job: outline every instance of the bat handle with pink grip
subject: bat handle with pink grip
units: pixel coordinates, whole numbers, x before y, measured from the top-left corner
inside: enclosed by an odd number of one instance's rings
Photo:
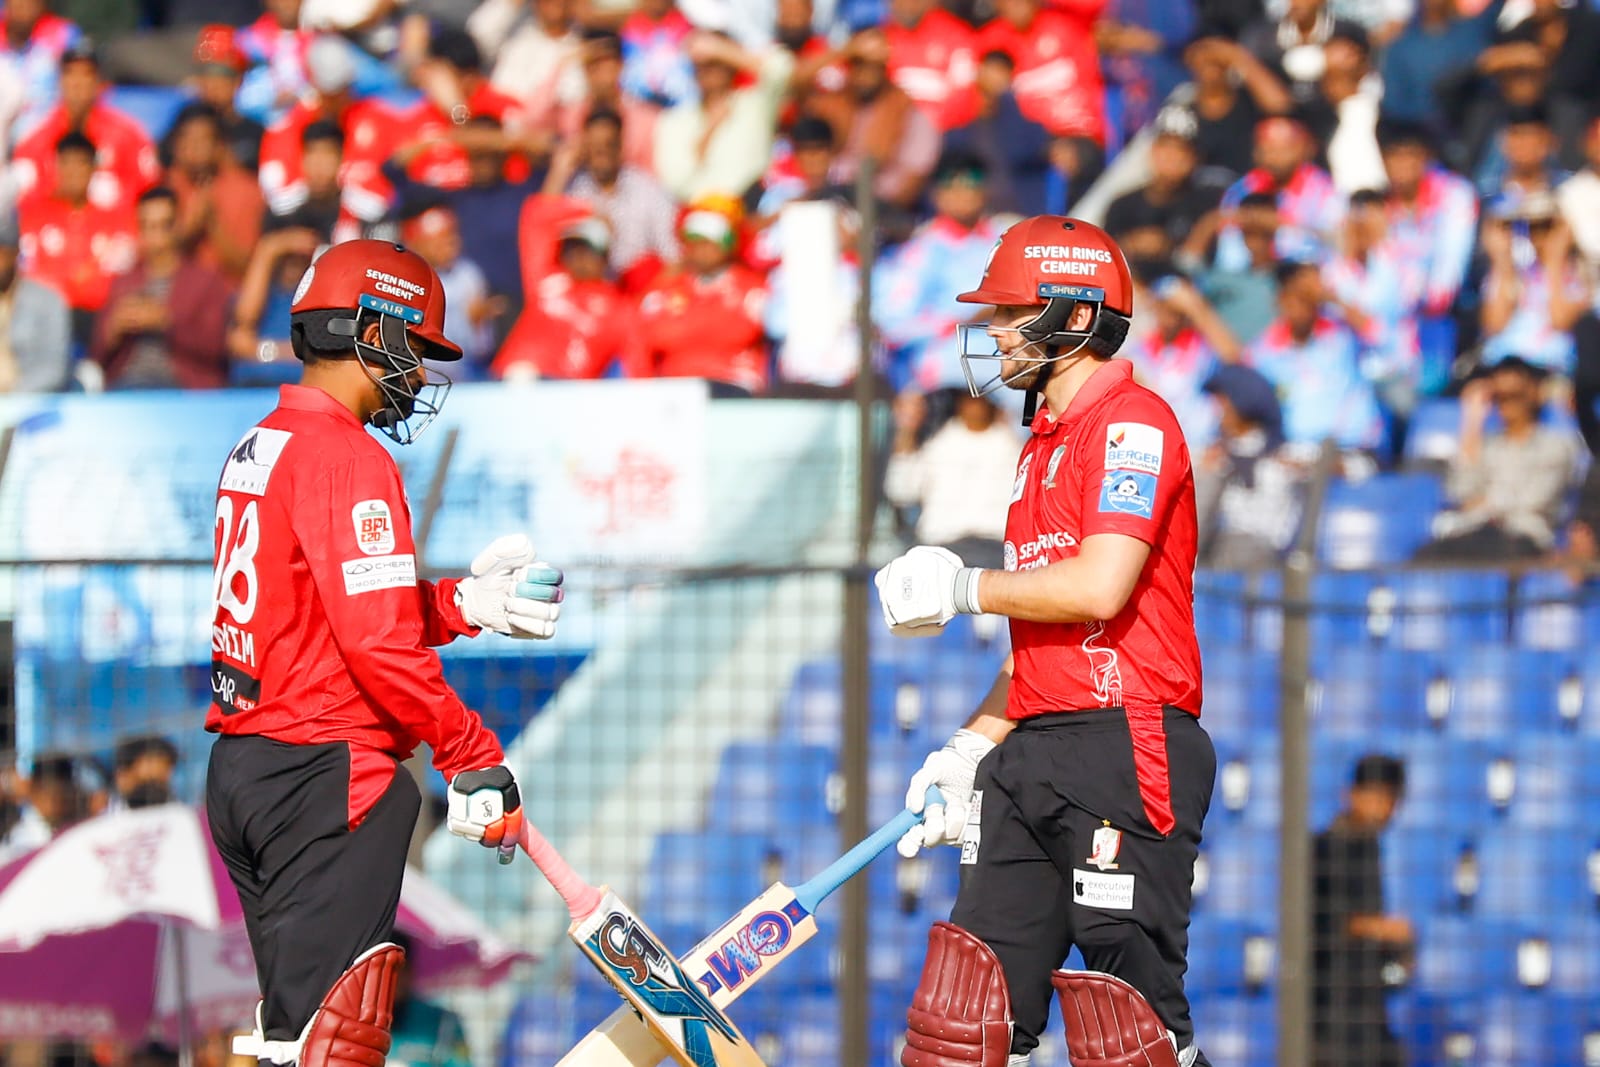
[[[574,922],[589,917],[600,905],[602,896],[599,890],[585,881],[525,816],[517,842],[562,897]]]

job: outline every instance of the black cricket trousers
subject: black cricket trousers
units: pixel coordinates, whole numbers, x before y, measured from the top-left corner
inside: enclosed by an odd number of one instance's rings
[[[239,895],[263,997],[263,1033],[268,1040],[295,1040],[337,980],[360,953],[392,937],[408,849],[420,806],[420,793],[410,774],[396,762],[392,779],[355,829],[351,829],[351,753],[345,742],[298,746],[256,736],[222,736],[212,748],[206,787],[207,809],[212,835]]]
[[[1046,715],[1025,721],[979,765],[962,860],[960,886],[950,921],[979,937],[998,955],[1007,981],[1015,1022],[1012,1053],[1031,1053],[1047,1023],[1052,991],[1050,976],[1076,944],[1089,969],[1111,973],[1131,983],[1150,1003],[1183,1049],[1195,1041],[1184,987],[1193,869],[1214,784],[1216,756],[1210,739],[1195,717],[1175,707],[1152,713],[1139,724],[1142,740],[1165,749],[1174,830],[1164,836],[1153,828],[1142,801],[1129,718],[1121,707]]]

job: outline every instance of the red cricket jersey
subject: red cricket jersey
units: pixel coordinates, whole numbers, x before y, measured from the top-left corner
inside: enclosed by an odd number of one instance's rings
[[[701,278],[685,270],[667,277],[641,299],[639,317],[643,350],[627,370],[632,377],[698,377],[733,385],[757,393],[767,388],[768,358],[763,339],[766,292],[762,279],[753,271],[735,263],[713,277]]]
[[[634,304],[621,291],[617,283],[606,280],[580,281],[562,269],[538,281],[535,300],[530,302],[514,324],[491,367],[497,378],[521,366],[531,366],[540,377],[560,379],[599,379],[619,357],[627,362],[638,338]]]
[[[470,183],[470,166],[466,150],[446,139],[457,122],[430,99],[423,99],[398,117],[396,148],[406,140],[417,141],[438,138],[438,142],[422,150],[407,167],[407,174],[414,181],[441,189],[462,189]],[[520,132],[529,123],[524,110],[516,99],[496,90],[485,81],[472,92],[465,105],[470,116],[488,116],[496,119],[507,132]],[[506,159],[505,180],[513,182],[525,180],[532,171],[525,157],[514,155]]]
[[[1057,136],[1086,136],[1103,145],[1105,141],[1104,89],[1092,26],[1103,2],[1090,0],[1077,17],[1058,10],[1040,11],[1026,32],[1003,19],[994,19],[979,31],[976,50],[979,57],[994,50],[1008,53],[1016,64],[1012,88],[1022,114]]]
[[[475,633],[454,605],[455,579],[434,583],[418,580],[408,504],[394,460],[348,411],[321,390],[286,384],[277,408],[244,436],[225,462],[216,499],[212,698],[205,728],[215,733],[263,736],[290,744],[350,743],[352,755],[351,822],[356,824],[387,787],[394,763],[380,753],[402,760],[423,740],[432,747],[434,764],[445,776],[502,763],[501,745],[445,682],[434,646]]]
[[[125,204],[110,208],[90,204],[76,205],[53,196],[32,195],[23,201],[18,208],[22,273],[52,285],[74,310],[99,311],[106,301],[112,277],[132,269],[137,259],[136,224],[133,210]]]
[[[978,102],[974,86],[977,62],[974,47],[975,33],[969,25],[951,13],[936,8],[923,17],[914,28],[908,29],[891,20],[883,28],[889,44],[889,73],[895,84],[925,110],[943,132],[963,125],[976,115]]]
[[[1166,834],[1173,826],[1162,710],[1169,704],[1199,716],[1201,706],[1201,662],[1193,615],[1193,582],[1198,540],[1195,492],[1189,452],[1174,412],[1158,395],[1133,380],[1133,364],[1112,359],[1088,380],[1059,421],[1040,410],[1019,460],[1007,522],[1004,556],[1006,570],[1029,570],[1075,556],[1084,538],[1104,533],[1127,534],[1151,545],[1151,553],[1125,608],[1113,620],[1063,624],[1011,620],[1010,629],[1015,660],[1007,713],[1014,720],[1046,713],[1122,706],[1126,709],[1142,798],[1153,827]]]
[[[391,149],[398,145],[398,115],[376,100],[358,100],[336,118],[345,136],[339,182],[346,204],[365,222],[377,221],[387,212],[394,191],[380,170]],[[316,102],[303,100],[266,130],[260,148],[259,180],[269,209],[278,214],[286,214],[303,199],[304,189],[301,167],[303,130],[312,123],[326,117]]]
[[[154,143],[137,121],[100,100],[93,105],[81,131],[96,147],[95,171],[89,187],[89,200],[97,206],[110,209],[133,206],[138,196],[157,182],[162,174]],[[13,151],[13,169],[21,197],[34,193],[52,194],[56,187],[56,142],[72,129],[64,107],[58,104]]]

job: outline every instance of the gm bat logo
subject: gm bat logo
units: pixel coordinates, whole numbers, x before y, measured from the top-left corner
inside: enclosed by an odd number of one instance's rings
[[[713,1028],[726,1040],[733,1040],[737,1031],[716,1006],[694,985],[666,952],[630,916],[612,911],[590,938],[590,943],[612,968],[616,977],[627,982],[642,1003],[663,1020],[674,1019],[681,1023],[684,1048],[697,1067],[716,1067],[717,1060],[709,1032]]]
[[[809,915],[798,901],[791,900],[781,911],[768,911],[757,914],[718,949],[711,953],[707,962],[712,969],[698,980],[708,995],[716,993],[720,988],[735,989],[763,967],[765,959],[781,955],[791,943],[794,928]]]

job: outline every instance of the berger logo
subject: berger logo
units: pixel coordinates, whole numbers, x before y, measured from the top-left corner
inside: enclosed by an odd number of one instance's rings
[[[717,1061],[709,1031],[714,1028],[724,1039],[732,1040],[737,1033],[714,1005],[660,946],[630,917],[619,912],[611,912],[586,942],[610,965],[613,980],[627,982],[652,1011],[666,1019],[680,1022],[684,1049],[698,1067],[716,1067]]]
[[[809,915],[798,901],[791,900],[781,911],[766,911],[755,916],[720,947],[709,955],[707,961],[710,968],[698,981],[709,997],[724,988],[736,989],[761,969],[766,958],[781,954],[790,943],[794,928]]]

